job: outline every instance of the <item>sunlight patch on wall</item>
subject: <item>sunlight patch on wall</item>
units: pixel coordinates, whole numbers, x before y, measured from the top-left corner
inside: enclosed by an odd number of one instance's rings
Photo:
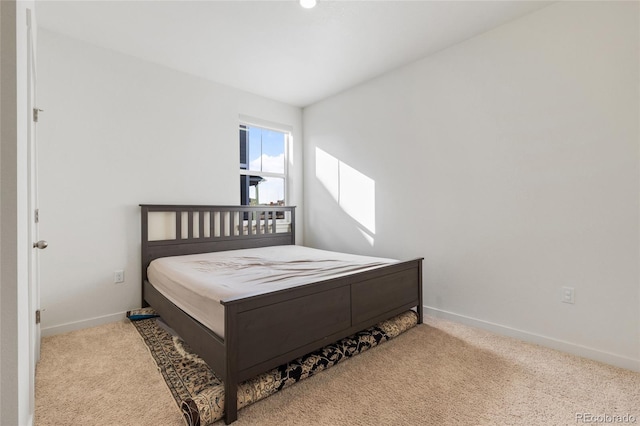
[[[334,199],[337,202],[339,202],[339,161],[334,157],[322,150],[316,147],[316,177],[323,185]]]
[[[375,181],[352,167],[340,161],[339,164],[339,204],[347,214],[348,214],[371,232],[375,234]]]
[[[372,246],[375,232],[375,181],[362,173],[319,148],[316,146],[316,177],[343,210],[365,229],[358,229]]]
[[[364,230],[359,227],[358,226],[358,230],[366,241],[372,246],[374,246],[374,238],[371,234]]]

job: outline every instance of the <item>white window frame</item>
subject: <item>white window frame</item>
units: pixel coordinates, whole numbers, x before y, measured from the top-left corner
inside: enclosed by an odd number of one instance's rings
[[[276,124],[253,118],[245,117],[241,116],[238,125],[238,132],[242,131],[240,126],[252,127],[279,132],[285,134],[284,149],[284,173],[267,172],[252,170],[246,170],[240,169],[240,175],[267,177],[282,178],[284,182],[284,205],[288,205],[289,201],[289,160],[290,146],[292,142],[292,128],[289,126]],[[238,151],[238,160],[240,160],[240,154]],[[287,222],[290,218],[286,218]]]

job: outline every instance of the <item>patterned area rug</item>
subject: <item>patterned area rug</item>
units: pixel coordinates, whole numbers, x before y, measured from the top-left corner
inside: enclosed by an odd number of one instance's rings
[[[149,349],[177,403],[181,408],[187,422],[190,426],[209,425],[222,418],[224,414],[224,385],[202,359],[192,352],[188,346],[178,337],[169,332],[167,328],[150,310],[127,313]],[[391,339],[406,331],[417,324],[417,316],[415,312],[409,311],[297,359],[240,384],[238,390],[238,406],[239,410],[295,383]]]

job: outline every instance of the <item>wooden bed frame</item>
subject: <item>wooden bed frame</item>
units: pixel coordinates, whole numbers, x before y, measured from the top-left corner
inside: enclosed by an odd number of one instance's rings
[[[422,258],[397,263],[358,273],[264,294],[220,301],[225,309],[224,339],[220,337],[176,306],[156,290],[147,280],[147,268],[152,260],[162,257],[247,248],[295,244],[295,207],[176,205],[155,205],[141,204],[142,298],[144,306],[152,306],[162,318],[215,372],[225,383],[225,423],[229,424],[237,419],[237,386],[241,382],[392,317],[412,308],[417,310],[419,324],[423,319],[422,296]],[[149,213],[162,213],[170,216],[171,234],[175,230],[174,239],[149,240]],[[282,222],[290,223],[283,232]]]

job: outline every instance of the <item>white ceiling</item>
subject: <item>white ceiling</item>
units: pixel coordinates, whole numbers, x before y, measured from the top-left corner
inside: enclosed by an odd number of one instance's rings
[[[306,106],[358,84],[548,5],[546,1],[320,1],[314,9],[302,9],[296,1],[61,1],[43,0],[36,3],[37,18],[41,27],[214,81],[296,106]]]

